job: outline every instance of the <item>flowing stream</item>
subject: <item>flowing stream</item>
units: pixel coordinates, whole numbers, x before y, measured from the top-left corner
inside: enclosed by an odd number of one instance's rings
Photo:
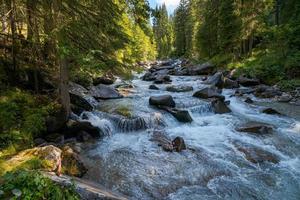
[[[98,111],[84,113],[81,117],[101,129],[103,133],[107,136],[85,149],[82,156],[88,165],[89,171],[85,178],[98,182],[111,189],[122,193],[133,199],[168,199],[172,200],[225,199],[283,199],[296,200],[300,199],[300,118],[295,115],[291,117],[264,114],[260,112],[263,106],[273,103],[253,98],[258,102],[254,104],[248,104],[244,102],[244,98],[232,96],[235,90],[223,90],[223,95],[231,102],[229,107],[233,112],[228,114],[214,114],[208,102],[192,97],[193,92],[204,87],[200,77],[186,76],[171,76],[172,85],[193,85],[194,91],[181,93],[166,92],[166,84],[158,85],[161,90],[151,90],[147,88],[153,83],[140,80],[140,75],[136,75],[131,84],[135,87],[129,91],[127,97],[122,99],[109,100],[101,102]],[[189,111],[194,121],[188,124],[180,123],[170,114],[149,106],[149,96],[168,94],[173,96],[177,108],[185,109]],[[179,153],[175,152],[166,152],[154,142],[150,141],[151,135],[154,129],[164,129],[171,138],[178,136],[183,137],[189,149]],[[274,126],[274,134],[262,136],[237,132],[236,127],[248,121],[264,122]],[[249,161],[246,154],[239,148],[247,148],[251,153],[260,152],[272,156],[279,160],[279,163],[265,162],[254,163]],[[133,118],[128,119],[107,113],[121,107],[131,110]],[[290,109],[299,109],[296,105]]]

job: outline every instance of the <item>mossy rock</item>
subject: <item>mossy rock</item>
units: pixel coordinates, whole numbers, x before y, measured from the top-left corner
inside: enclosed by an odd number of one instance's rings
[[[63,147],[62,156],[62,171],[63,173],[71,176],[82,177],[87,171],[87,170],[83,163],[81,162],[79,157],[77,153],[73,151],[73,149],[68,146],[64,146],[66,147]]]
[[[122,116],[129,118],[133,117],[132,110],[130,108],[123,106],[119,107],[113,112],[115,113]]]
[[[61,160],[61,155],[62,151],[58,148],[54,146],[50,145],[48,146],[42,147],[38,147],[22,151],[8,159],[5,160],[0,163],[1,174],[19,169],[45,169],[49,171],[53,171],[56,170]]]

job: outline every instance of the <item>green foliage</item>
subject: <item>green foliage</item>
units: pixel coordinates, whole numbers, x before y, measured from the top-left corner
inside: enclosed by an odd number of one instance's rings
[[[279,87],[284,91],[294,91],[295,89],[300,87],[300,79],[293,79],[291,80],[281,80],[278,84]]]
[[[37,136],[43,131],[45,131],[45,119],[51,111],[55,109],[55,104],[49,104],[47,100],[43,99],[43,96],[39,98],[28,93],[17,89],[13,89],[8,91],[1,94],[0,99],[0,147],[2,148],[14,143],[18,143],[29,144],[32,140],[33,136]]]
[[[34,171],[17,170],[17,171],[7,173],[7,174],[2,177],[2,183],[0,188],[4,193],[5,198],[19,199],[30,200],[37,200],[44,199],[55,200],[59,199],[64,200],[80,200],[79,196],[75,192],[73,187],[62,187],[56,184],[38,172]],[[15,196],[11,191],[15,189],[22,191],[20,197]]]
[[[170,55],[172,51],[173,33],[171,24],[171,20],[168,15],[167,9],[165,4],[155,8],[153,12],[153,17],[154,17],[153,21],[153,25],[154,37],[156,42],[157,48],[158,58],[168,58]]]

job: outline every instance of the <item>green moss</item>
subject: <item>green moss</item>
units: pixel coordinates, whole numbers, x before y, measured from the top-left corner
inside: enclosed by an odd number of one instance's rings
[[[40,173],[36,171],[19,170],[7,173],[1,178],[2,180],[0,184],[0,188],[4,193],[0,198],[9,199],[23,199],[38,200],[42,199],[55,200],[59,199],[64,200],[75,200],[80,199],[78,195],[75,191],[73,187],[62,187],[56,184],[50,179],[45,177]],[[18,198],[12,193],[13,190],[17,190],[21,192]]]
[[[130,108],[125,106],[119,106],[114,112],[119,115],[121,115],[128,118],[132,117],[132,112]]]

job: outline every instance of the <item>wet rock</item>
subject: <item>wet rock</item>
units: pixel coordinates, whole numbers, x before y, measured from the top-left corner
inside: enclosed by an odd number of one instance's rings
[[[115,78],[112,76],[108,77],[110,76],[101,76],[103,77],[99,77],[93,80],[93,85],[96,85],[94,86],[101,84],[107,85],[111,85],[115,82]]]
[[[186,146],[183,138],[181,137],[176,137],[172,142],[173,147],[177,152],[181,152],[182,150],[186,150]]]
[[[165,132],[161,130],[156,130],[152,135],[151,139],[149,140],[157,143],[159,144],[157,145],[162,147],[164,151],[171,152],[175,150],[175,151],[180,152],[187,149],[183,138],[181,137],[176,137],[172,142],[172,139],[171,138],[167,136]]]
[[[151,139],[150,140],[150,141],[158,143],[159,144],[157,145],[162,147],[164,151],[172,152],[174,149],[171,138],[167,136],[164,132],[160,130],[156,130],[152,135]]]
[[[151,85],[150,84],[149,89],[154,90],[159,90],[159,88],[155,85]]]
[[[159,84],[170,83],[172,81],[169,75],[160,75],[162,76],[158,76],[154,82],[155,84]]]
[[[84,131],[80,131],[77,135],[76,139],[78,140],[76,141],[83,142],[87,142],[93,139],[92,138],[92,137],[88,132]]]
[[[79,177],[81,177],[87,172],[87,168],[85,167],[83,163],[80,159],[77,153],[73,151],[73,149],[68,146],[64,146],[62,150],[62,163],[63,173],[64,173],[68,175]]]
[[[167,111],[168,112],[174,116],[179,122],[188,123],[192,122],[193,120],[188,111],[186,110],[180,110],[175,108],[171,108],[163,106],[159,106],[159,108],[160,108]]]
[[[94,98],[95,97],[97,99],[105,99],[103,100],[110,99],[114,99],[123,98],[123,96],[116,90],[112,87],[106,86],[108,85],[99,84],[99,85],[91,87],[90,92]]]
[[[229,106],[231,102],[229,101],[231,100],[227,100],[223,102],[225,103],[225,105]]]
[[[246,103],[250,104],[254,103],[252,99],[249,97],[247,97],[245,101]]]
[[[188,92],[193,90],[193,87],[191,86],[179,85],[177,86],[173,85],[171,86],[167,86],[166,89],[167,91],[172,92]]]
[[[259,85],[260,83],[258,79],[253,79],[241,76],[241,77],[238,78],[238,83],[245,87],[249,87]]]
[[[84,121],[79,121],[69,120],[67,124],[66,131],[65,129],[64,133],[67,138],[75,137],[76,138],[78,134],[82,132],[83,131],[88,133],[94,138],[98,138],[102,136],[102,134],[99,128],[93,126],[90,122]]]
[[[224,101],[224,100],[217,99],[213,101],[212,100],[212,105],[213,109],[216,114],[223,114],[233,112],[228,107]]]
[[[194,93],[193,96],[194,97],[206,99],[211,98],[217,98],[223,100],[226,98],[222,95],[220,93],[218,89],[214,88],[207,87],[207,88],[202,89]]]
[[[233,80],[226,77],[223,79],[223,83],[222,87],[228,89],[238,88],[239,86],[238,82]]]
[[[281,113],[276,110],[272,108],[265,108],[267,109],[263,109],[262,112],[263,113],[273,115],[283,115]]]
[[[264,123],[258,122],[249,122],[245,124],[236,129],[236,130],[240,132],[244,132],[258,134],[262,135],[267,134],[271,134],[273,130],[273,127],[270,125]]]
[[[157,106],[158,106],[175,107],[175,103],[172,96],[168,95],[163,95],[159,96],[154,96],[150,97],[149,102],[150,105]]]
[[[93,109],[98,103],[90,94],[89,91],[82,86],[78,84],[71,82],[69,84],[69,88],[70,100],[73,105],[75,105],[78,110],[92,111]]]
[[[204,84],[207,84],[218,87],[222,87],[223,83],[223,74],[222,72],[219,72],[215,73],[213,76],[209,77],[205,82],[204,80]]]
[[[156,79],[155,75],[150,72],[146,72],[144,76],[143,75],[142,80],[147,81],[154,81]]]
[[[208,62],[200,65],[198,65],[188,68],[188,74],[191,75],[207,75],[213,73],[215,70],[215,66],[212,64]]]
[[[262,149],[261,148],[250,145],[244,145],[246,146],[239,145],[238,147],[237,145],[237,150],[243,153],[244,154],[246,159],[251,162],[255,164],[266,162],[270,162],[275,164],[279,163],[280,160],[279,159],[276,155],[272,153]]]

